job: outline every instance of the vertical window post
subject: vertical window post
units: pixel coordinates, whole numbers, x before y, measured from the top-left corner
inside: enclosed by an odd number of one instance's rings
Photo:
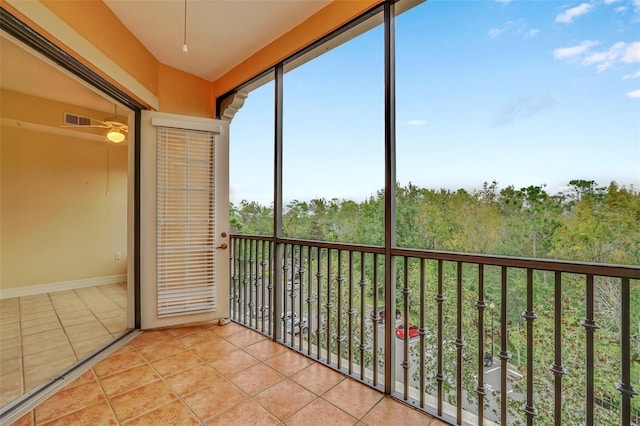
[[[395,93],[395,9],[393,0],[386,0],[384,6],[384,43],[385,91],[385,196],[384,200],[385,210],[385,331],[385,394],[392,394],[395,378],[395,346],[393,329],[395,325],[395,269],[392,254],[392,249],[396,244],[396,213],[395,209],[396,199],[395,194],[396,182]]]
[[[279,63],[275,68],[275,111],[274,115],[275,119],[274,127],[275,131],[274,138],[274,197],[273,218],[274,222],[273,233],[273,245],[275,252],[275,257],[273,261],[274,282],[273,295],[274,293],[271,322],[273,339],[278,340],[281,336],[283,328],[279,326],[282,313],[282,308],[278,303],[283,286],[282,273],[283,258],[282,251],[278,241],[282,234],[282,185],[283,165],[282,161],[283,153],[283,64]]]

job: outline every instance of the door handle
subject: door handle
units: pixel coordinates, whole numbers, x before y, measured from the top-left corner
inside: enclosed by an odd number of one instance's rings
[[[223,249],[221,250],[227,249],[227,244],[225,243],[224,243],[219,246],[215,248],[217,249]]]

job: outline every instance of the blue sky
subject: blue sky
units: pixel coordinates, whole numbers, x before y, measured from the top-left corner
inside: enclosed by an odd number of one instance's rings
[[[410,181],[422,187],[473,190],[481,187],[483,182],[497,181],[500,187],[546,184],[549,192],[561,191],[570,179],[593,179],[603,186],[614,180],[620,184],[640,187],[640,0],[558,1],[474,1],[430,0],[399,16],[396,23],[397,111],[397,180],[404,185]],[[330,198],[362,200],[384,187],[383,39],[381,27],[377,27],[284,75],[284,203],[295,199]],[[243,199],[270,205],[273,191],[273,82],[253,91],[231,124],[231,201],[236,203]]]

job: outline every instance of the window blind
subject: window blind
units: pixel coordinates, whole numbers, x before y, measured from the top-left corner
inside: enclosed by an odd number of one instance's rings
[[[211,132],[162,127],[158,127],[157,152],[157,309],[159,318],[177,315],[215,311],[216,307],[215,268],[215,134]]]

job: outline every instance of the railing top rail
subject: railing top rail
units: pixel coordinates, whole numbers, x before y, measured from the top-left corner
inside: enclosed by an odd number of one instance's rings
[[[634,265],[626,265],[606,264],[550,259],[537,259],[509,256],[442,251],[418,249],[398,248],[392,248],[392,255],[431,260],[438,260],[495,266],[500,266],[517,268],[581,274],[636,279],[640,279],[640,266]],[[277,242],[330,249],[358,251],[368,253],[384,254],[384,247],[344,243],[317,241],[289,238],[277,238]],[[232,234],[231,237],[272,241],[274,237],[237,234]]]

